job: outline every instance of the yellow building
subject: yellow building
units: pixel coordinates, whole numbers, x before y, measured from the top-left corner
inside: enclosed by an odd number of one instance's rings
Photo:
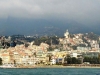
[[[10,53],[5,51],[6,52],[1,53],[2,63],[5,64],[12,64],[13,62],[11,60]]]

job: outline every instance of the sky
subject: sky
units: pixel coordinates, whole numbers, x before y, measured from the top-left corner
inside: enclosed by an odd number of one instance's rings
[[[63,30],[68,29],[73,32],[78,30],[78,26],[81,30],[83,28],[87,28],[87,31],[93,31],[97,33],[98,31],[99,33],[100,17],[100,0],[0,0],[0,31],[1,29],[0,34],[6,34],[4,35],[10,34],[8,35],[15,34],[31,34],[33,33],[42,27],[53,27],[51,26],[58,27],[59,31],[61,26],[63,28],[65,27],[67,27]],[[75,27],[76,27],[76,29],[72,29]],[[42,32],[42,29],[41,30]]]

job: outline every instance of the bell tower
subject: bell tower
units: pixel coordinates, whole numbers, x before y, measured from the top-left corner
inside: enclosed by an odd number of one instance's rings
[[[67,29],[66,32],[65,31],[64,35],[66,39],[69,38],[69,31]]]

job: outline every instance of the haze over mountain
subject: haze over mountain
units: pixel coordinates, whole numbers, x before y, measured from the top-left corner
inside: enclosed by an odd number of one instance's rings
[[[16,34],[33,35],[37,34],[41,35],[45,35],[45,34],[49,35],[54,34],[59,35],[63,35],[67,28],[71,33],[80,33],[93,32],[97,34],[100,34],[100,14],[99,16],[100,11],[99,6],[100,8],[100,0],[65,0],[28,0],[12,0],[0,0],[0,35],[11,35]]]

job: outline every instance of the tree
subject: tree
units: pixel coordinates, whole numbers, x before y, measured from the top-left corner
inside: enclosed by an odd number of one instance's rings
[[[0,58],[0,65],[2,65],[2,58]]]
[[[69,57],[67,59],[67,64],[72,64],[72,59],[73,58]]]
[[[78,49],[77,48],[77,46],[73,45],[71,48],[74,50]]]
[[[72,57],[72,58],[68,56],[67,59],[67,64],[81,64],[81,60],[74,57]]]
[[[77,64],[77,59],[74,57],[72,57],[72,64]]]
[[[16,64],[16,60],[14,60],[14,64]]]
[[[100,58],[98,57],[84,57],[84,61],[83,59],[84,62],[89,62],[91,64],[99,64],[100,62]]]
[[[47,50],[49,51],[53,51],[55,49],[50,46]]]
[[[100,65],[100,53],[98,56],[98,62]]]

